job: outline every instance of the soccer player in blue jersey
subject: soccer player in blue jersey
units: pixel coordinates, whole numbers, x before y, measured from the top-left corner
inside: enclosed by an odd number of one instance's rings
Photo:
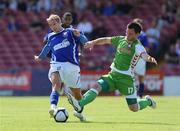
[[[65,28],[73,28],[73,26],[71,25],[73,21],[73,18],[71,13],[69,12],[65,12],[62,18],[62,27]],[[70,87],[70,88],[66,86],[65,85],[62,89],[62,90],[59,91],[60,95],[64,93],[63,92],[71,91],[72,89],[72,93],[77,100],[80,100],[82,98],[82,94],[78,92],[75,91],[74,88]],[[83,43],[80,43],[82,42],[78,40],[77,42],[76,40],[76,42],[78,46],[79,56],[81,55],[83,47]],[[74,112],[74,116],[75,116],[81,120],[82,121],[86,120],[85,119],[85,117],[81,114],[83,113],[79,113],[75,111]],[[47,36],[46,34],[44,43],[47,43]],[[47,56],[51,58],[51,51],[50,51]],[[51,30],[50,32],[52,32]]]
[[[78,53],[78,46],[76,42],[77,41],[79,41],[79,43],[84,43],[87,41],[86,37],[77,30],[70,28],[64,29],[61,24],[61,20],[59,16],[57,15],[51,14],[47,20],[49,26],[52,31],[47,36],[47,43],[44,47],[39,55],[34,57],[36,61],[39,61],[45,58],[50,51],[51,51],[51,58],[49,74],[48,75],[50,80],[52,84],[52,91],[50,95],[50,100],[51,106],[49,112],[52,117],[57,112],[57,107],[59,95],[58,91],[64,86],[62,86],[63,82],[66,86],[71,87],[73,87],[72,92],[78,94],[76,93],[81,94],[80,83],[80,71]]]
[[[72,14],[69,12],[65,12],[62,18],[62,27],[65,28],[73,28],[73,26],[71,25],[73,21],[73,19]],[[72,91],[73,96],[78,100],[80,100],[82,98],[82,94],[79,92],[75,92],[77,91],[73,89],[75,88],[70,87],[70,88],[66,86],[65,87],[63,83],[62,82],[62,86],[61,91],[60,89],[58,93],[61,95],[66,91],[66,92],[68,91]],[[79,55],[80,57],[83,47],[83,45],[82,41],[78,40],[76,42],[78,46],[78,49]],[[74,111],[74,116],[75,116],[81,120],[82,121],[86,120],[84,119],[86,118],[82,115],[82,111],[81,113]],[[44,44],[46,44],[48,39],[48,35],[51,31],[52,32],[51,28],[44,38]],[[47,57],[51,58],[51,50],[47,55]],[[82,33],[81,31],[80,33]]]
[[[146,61],[145,61],[142,59],[140,59],[137,64],[135,68],[135,74],[137,75],[139,82],[138,91],[138,95],[141,99],[143,97],[144,93],[144,82],[146,71]],[[148,53],[149,48],[147,47],[149,46],[148,39],[146,33],[142,30],[139,35],[138,38],[139,40],[145,48]],[[136,18],[132,21],[142,24],[140,25],[143,25],[143,20],[138,18]]]
[[[62,27],[65,28],[72,28],[72,25],[71,25],[73,21],[72,14],[69,12],[65,12],[62,18]],[[44,45],[47,43],[48,35],[48,33],[52,32],[51,28],[45,36],[43,41]],[[50,58],[51,58],[51,51],[50,51],[47,56]]]
[[[71,13],[69,12],[65,12],[62,18],[62,27],[65,28],[73,28],[72,24],[73,20],[73,17]],[[79,55],[80,57],[83,49],[83,44],[79,44],[78,46],[79,50]],[[45,35],[43,43],[46,44],[47,42],[47,38],[48,32],[47,35]],[[51,52],[49,52],[47,56],[50,58],[51,58]],[[53,31],[51,30],[49,30],[49,33]],[[80,41],[75,41],[78,43],[80,43]],[[77,97],[79,98],[78,94]]]

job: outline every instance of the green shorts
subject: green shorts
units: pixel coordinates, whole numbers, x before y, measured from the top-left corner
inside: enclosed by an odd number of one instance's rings
[[[129,95],[133,94],[136,89],[134,85],[134,80],[131,76],[115,72],[109,72],[109,74],[105,75],[104,75],[101,77],[100,78],[97,82],[101,85],[102,89],[102,91],[106,92],[110,91],[119,90],[122,95]]]

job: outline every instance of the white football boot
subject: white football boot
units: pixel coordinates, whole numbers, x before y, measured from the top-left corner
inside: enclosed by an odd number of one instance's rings
[[[54,116],[56,113],[58,109],[56,105],[52,104],[49,110],[50,117],[54,117]]]
[[[151,106],[150,107],[154,109],[156,108],[156,103],[152,98],[151,96],[147,95],[146,94],[145,99],[146,99],[150,101],[151,101]]]
[[[75,111],[80,112],[82,111],[82,108],[79,104],[78,100],[75,99],[74,96],[73,96],[69,93],[67,93],[68,100],[69,102],[73,107]]]
[[[85,116],[81,113],[79,113],[76,111],[74,111],[74,116],[78,118],[81,122],[85,122],[86,120]]]

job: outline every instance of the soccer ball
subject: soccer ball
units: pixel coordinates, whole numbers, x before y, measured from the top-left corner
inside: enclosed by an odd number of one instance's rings
[[[57,122],[66,122],[69,116],[69,115],[66,109],[62,107],[60,109],[59,107],[55,115],[54,116],[54,120]]]

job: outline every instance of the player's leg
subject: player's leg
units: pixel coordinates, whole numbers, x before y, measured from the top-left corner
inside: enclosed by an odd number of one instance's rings
[[[97,81],[93,87],[94,88],[92,88],[86,92],[83,96],[83,97],[79,102],[80,106],[82,106],[82,107],[88,104],[94,100],[101,91],[103,92],[107,92],[113,88],[114,90],[114,82],[113,82],[111,74],[107,74],[109,75],[104,75]]]
[[[81,89],[79,88],[71,88],[71,90],[73,94],[73,96],[76,98],[74,99],[80,100],[82,97]]]
[[[135,68],[135,73],[138,77],[139,82],[138,91],[138,95],[141,99],[143,97],[144,93],[144,79],[146,71],[146,62],[142,59],[140,59],[137,64]]]
[[[57,72],[53,72],[50,74],[50,78],[52,85],[52,90],[50,96],[50,102],[51,106],[49,112],[52,117],[57,109],[57,106],[59,98],[59,93],[58,92],[62,87],[61,83],[62,85],[61,79],[59,73],[60,72],[55,71]]]
[[[71,89],[72,93],[76,100],[78,100],[82,99],[82,95],[81,90],[80,88],[74,88],[76,87],[72,88]],[[86,119],[84,115],[82,113],[84,108],[81,109],[83,110],[78,111],[74,111],[74,113],[73,113],[75,117],[76,117],[82,122],[86,121]]]
[[[101,90],[102,89],[99,83],[95,83],[93,86],[93,88],[92,88],[86,92],[83,96],[83,97],[79,102],[80,106],[83,107],[94,100],[97,96]]]
[[[67,94],[68,98],[68,99],[70,103],[74,108],[77,112],[80,112],[86,104],[87,104],[93,101],[101,90],[101,88],[97,82],[96,84],[94,84],[93,88],[92,88],[86,92],[83,96],[81,100],[79,100],[79,101],[74,98],[74,96],[73,96],[69,93]]]
[[[156,104],[154,100],[149,96],[147,98],[147,96],[143,99],[140,98],[139,100],[137,97],[137,91],[134,91],[134,93],[130,95],[127,95],[126,98],[127,103],[130,110],[134,112],[138,112],[136,111],[144,109],[149,106],[153,108],[155,108]]]
[[[76,98],[74,99],[80,100],[82,97],[81,90],[80,86],[81,88],[80,77],[80,70],[79,66],[74,65],[70,63],[65,63],[65,66],[63,66],[63,79],[66,85],[67,86],[71,88],[69,88],[70,90],[66,92],[65,92],[68,97],[68,93],[70,96],[74,96]],[[82,114],[83,108],[80,109],[82,110],[76,111],[74,112],[74,116],[75,116],[81,120],[79,121],[84,121],[86,120],[84,115]]]
[[[142,98],[144,94],[144,76],[143,75],[139,75],[139,87],[138,94],[140,98]]]
[[[90,103],[96,98],[99,93],[99,92],[103,91],[107,91],[105,92],[109,91],[110,88],[113,83],[109,75],[106,75],[102,77],[97,81],[98,82],[94,84],[93,88],[90,89],[84,94],[82,99],[78,101],[76,100],[71,96],[69,96],[69,101],[70,99],[72,106],[73,104],[74,109],[78,111],[79,110],[86,105]]]
[[[63,82],[61,82],[61,86],[58,90],[59,95],[63,95],[65,90],[67,90],[65,88],[67,87],[65,87]]]

